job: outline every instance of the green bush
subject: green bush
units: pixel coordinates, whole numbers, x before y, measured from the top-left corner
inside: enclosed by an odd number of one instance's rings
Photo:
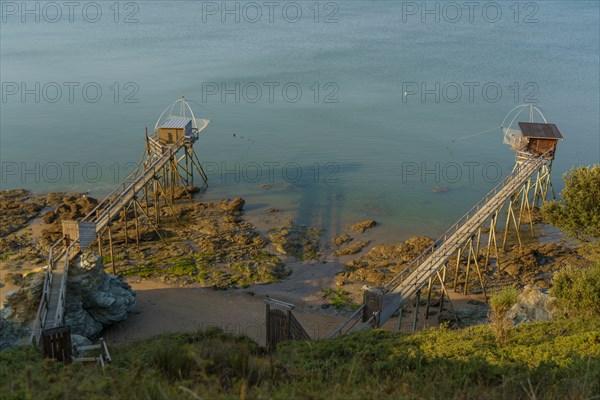
[[[77,363],[65,365],[43,358],[31,345],[0,352],[0,399],[53,399],[70,400],[93,399],[179,399],[184,400],[211,399],[395,399],[516,399],[523,398],[574,399],[595,398],[600,391],[600,318],[571,319],[525,324],[514,327],[510,343],[498,344],[489,326],[482,325],[459,330],[427,329],[411,335],[369,330],[328,340],[281,342],[275,354],[267,354],[248,338],[234,337],[216,329],[188,334],[169,334],[132,344],[113,344],[110,351],[114,361],[103,371],[96,363]]]
[[[541,209],[543,215],[547,222],[563,230],[568,234],[581,239],[585,239],[589,237],[600,237],[600,165],[596,164],[590,167],[581,166],[577,168],[572,168],[569,174],[565,173],[563,177],[565,187],[561,192],[562,202],[552,201],[544,204]]]
[[[495,335],[498,342],[502,344],[507,344],[511,336],[513,325],[507,315],[509,310],[517,301],[518,291],[511,287],[507,287],[493,295],[490,299],[490,303],[492,310],[492,312],[490,316],[491,328]]]
[[[511,287],[507,287],[491,296],[490,301],[490,305],[492,309],[500,311],[504,310],[507,311],[517,302],[517,298],[518,294],[517,290]]]
[[[553,286],[550,293],[557,299],[557,305],[567,314],[571,316],[593,316],[600,317],[600,262],[588,267],[579,267],[569,266],[557,272],[553,279]]]

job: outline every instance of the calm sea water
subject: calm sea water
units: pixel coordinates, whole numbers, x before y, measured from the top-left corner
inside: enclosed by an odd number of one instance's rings
[[[423,3],[386,1],[282,2],[271,11],[266,3],[228,2],[225,14],[223,2],[151,1],[123,3],[101,2],[75,9],[71,23],[67,6],[58,2],[63,17],[55,23],[57,8],[31,1],[33,14],[5,7],[0,28],[1,124],[2,189],[24,187],[35,191],[88,190],[100,196],[127,172],[131,162],[138,162],[144,147],[144,127],[152,127],[163,108],[182,94],[193,100],[197,116],[213,120],[195,147],[209,174],[210,186],[205,199],[244,196],[254,208],[273,206],[296,211],[300,222],[340,230],[350,222],[369,217],[382,222],[382,232],[403,237],[415,233],[439,234],[511,170],[515,156],[502,142],[500,129],[461,140],[455,140],[499,126],[507,111],[525,100],[535,100],[564,134],[554,166],[554,180],[560,190],[560,175],[574,165],[598,162],[600,156],[599,95],[599,5],[598,1],[479,2],[471,13],[462,2],[462,15],[444,2],[428,2],[426,14]]]

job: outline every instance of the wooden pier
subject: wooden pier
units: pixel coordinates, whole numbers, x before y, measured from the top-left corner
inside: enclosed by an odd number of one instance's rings
[[[404,310],[410,303],[414,304],[412,329],[416,329],[419,316],[419,307],[422,300],[421,295],[424,290],[426,303],[425,318],[428,318],[433,287],[437,286],[441,295],[439,299],[439,311],[443,310],[444,300],[448,301],[453,312],[447,285],[450,273],[454,271],[452,283],[455,291],[461,283],[464,295],[468,294],[470,274],[474,274],[487,300],[485,278],[491,258],[495,257],[498,269],[499,248],[498,227],[499,218],[506,207],[505,224],[501,247],[505,248],[511,224],[515,231],[518,242],[522,246],[521,230],[524,214],[528,217],[531,235],[535,235],[531,214],[535,206],[546,201],[548,195],[555,196],[550,174],[557,143],[563,137],[554,124],[548,124],[544,119],[544,123],[519,123],[521,130],[511,132],[513,148],[516,152],[516,163],[512,173],[485,196],[427,249],[395,276],[382,288],[366,289],[363,303],[330,337],[372,327],[380,327],[398,312],[398,329],[401,329]],[[482,244],[482,237],[487,237],[487,244]],[[454,257],[454,264],[449,264]]]
[[[195,120],[193,113],[183,97],[166,109],[157,122],[154,134],[150,136],[146,133],[146,144],[144,154],[136,169],[89,213],[80,221],[63,221],[63,237],[53,245],[49,253],[42,294],[36,317],[33,323],[32,341],[39,345],[44,331],[63,326],[67,292],[67,280],[69,265],[93,242],[97,242],[99,255],[103,255],[102,238],[108,235],[110,257],[114,273],[113,241],[111,223],[117,219],[121,219],[125,226],[127,243],[129,224],[133,223],[136,245],[140,238],[140,224],[145,223],[149,228],[154,229],[160,239],[164,241],[159,229],[163,207],[169,209],[177,220],[173,205],[176,187],[182,189],[192,201],[192,196],[188,188],[194,187],[194,175],[198,174],[204,187],[208,185],[207,178],[193,148],[193,144],[198,138],[198,133],[208,124],[208,120]],[[127,221],[127,215],[132,209],[134,216],[133,221]],[[173,116],[172,112],[177,105],[181,114]],[[188,109],[191,118],[187,117]]]

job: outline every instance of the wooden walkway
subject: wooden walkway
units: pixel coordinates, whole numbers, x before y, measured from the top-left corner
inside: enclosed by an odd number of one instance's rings
[[[53,277],[48,295],[48,301],[47,305],[48,311],[46,315],[45,319],[42,324],[42,329],[50,329],[62,325],[62,321],[57,321],[57,312],[59,307],[61,287],[62,279],[64,272],[60,269],[52,273]]]
[[[508,201],[551,159],[544,156],[532,156],[516,169],[458,221],[440,238],[433,245],[420,255],[386,285],[383,290],[383,301],[376,326],[381,326],[414,297],[425,286],[429,284],[430,280],[438,276],[440,271],[452,256],[477,234],[478,230],[498,212],[503,206]],[[368,328],[373,326],[372,318],[363,323],[358,321],[365,306],[363,305],[341,326],[329,336],[333,337],[339,334]]]
[[[100,235],[112,220],[119,216],[145,187],[162,172],[164,167],[176,157],[178,152],[187,144],[185,138],[180,139],[169,147],[162,146],[154,139],[148,138],[150,151],[148,159],[142,164],[94,208],[82,221],[95,223],[96,234]],[[44,330],[63,326],[67,291],[67,279],[69,264],[80,254],[80,247],[76,245],[79,239],[75,240],[65,249],[63,238],[53,245],[49,255],[48,265],[46,269],[44,287],[36,317],[33,323],[33,331],[32,338],[36,343],[40,342],[41,334]]]
[[[181,149],[186,144],[183,138],[168,148],[162,147],[154,140],[150,139],[150,147],[153,156],[149,165],[143,165],[133,173],[119,186],[108,196],[93,209],[82,221],[88,221],[95,222],[97,234],[102,232],[112,219],[118,216],[121,211],[126,208],[137,195],[147,184],[153,180]],[[96,210],[102,211],[97,215]]]

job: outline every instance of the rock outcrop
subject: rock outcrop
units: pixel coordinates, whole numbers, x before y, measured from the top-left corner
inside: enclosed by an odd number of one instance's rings
[[[340,246],[353,240],[354,239],[350,236],[346,234],[342,234],[344,235],[337,236],[334,240],[334,244],[337,246]]]
[[[47,245],[51,244],[62,237],[62,229],[61,220],[78,220],[82,218],[95,208],[98,203],[96,199],[83,194],[77,194],[73,195],[65,195],[62,200],[55,209],[47,212],[42,217],[44,222],[50,225],[42,233],[43,242]]]
[[[507,317],[516,325],[523,323],[541,321],[545,321],[553,319],[554,299],[544,292],[543,288],[533,285],[526,285],[522,292],[517,296],[517,301],[509,311]]]
[[[126,319],[135,304],[135,292],[131,290],[130,286],[119,278],[104,272],[100,257],[92,253],[86,253],[81,256],[80,260],[75,260],[69,270],[65,321],[65,325],[70,325],[72,334],[78,343],[87,343],[86,340],[93,339],[106,327],[116,322]],[[0,349],[11,347],[24,341],[31,333],[32,322],[36,315],[43,289],[44,273],[41,269],[25,275],[20,278],[21,286],[18,290],[11,291],[6,295],[4,307],[0,312]]]
[[[135,304],[135,293],[128,284],[116,276],[104,273],[100,256],[90,252],[82,255],[80,259],[80,265],[71,267],[67,281],[68,285],[65,319],[65,324],[71,326],[71,333],[91,338],[100,333],[103,328],[117,322],[125,320]]]
[[[245,204],[245,200],[239,197],[234,199],[230,202],[226,202],[226,201],[219,203],[220,208],[221,207],[223,211],[240,212],[242,211]]]
[[[316,228],[311,228],[295,224],[290,220],[285,223],[283,227],[275,230],[268,235],[275,250],[282,254],[290,255],[301,260],[314,260],[318,258],[320,243],[320,230]]]
[[[376,226],[376,221],[372,220],[366,220],[353,224],[350,228],[350,229],[358,233],[363,233],[368,229],[373,227]]]
[[[507,275],[520,283],[533,284],[542,288],[548,288],[554,272],[568,265],[576,265],[582,263],[582,257],[578,255],[577,251],[561,244],[555,243],[543,244],[545,243],[532,242],[520,247],[516,245],[509,252],[500,254],[499,263],[501,267],[501,273],[496,272],[497,275]]]
[[[390,278],[404,268],[407,264],[411,262],[428,247],[434,242],[430,239],[425,237],[413,237],[402,243],[394,244],[381,244],[373,247],[367,254],[360,257],[347,263],[347,269],[338,275],[338,284],[344,284],[348,282],[362,282],[371,284],[382,285],[388,282]]]
[[[365,247],[369,245],[370,241],[365,241],[361,240],[339,249],[334,253],[339,256],[342,255],[350,255],[355,254],[359,252]]]
[[[0,191],[0,238],[17,231],[22,228],[41,211],[45,204],[44,197],[34,196],[29,192],[23,189],[16,189],[14,190]]]

